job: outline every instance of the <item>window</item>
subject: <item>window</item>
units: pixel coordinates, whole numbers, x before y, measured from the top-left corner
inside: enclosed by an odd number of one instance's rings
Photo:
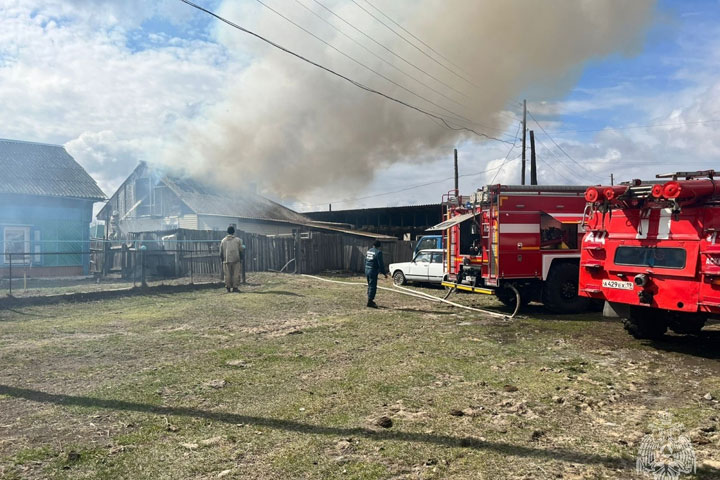
[[[26,264],[30,262],[30,248],[30,227],[12,227],[4,226],[3,243],[4,264],[9,264],[22,264]]]
[[[614,260],[616,265],[649,266],[647,267],[670,268],[680,269],[685,267],[686,253],[684,249],[680,248],[635,247],[625,246],[619,246],[616,251]]]
[[[432,255],[432,259],[431,263],[443,263],[443,254],[441,253],[433,253]]]
[[[424,253],[420,253],[416,256],[414,261],[417,263],[429,263],[431,259],[431,253],[426,252]]]
[[[417,247],[416,246],[417,250],[427,249],[432,248],[438,248],[438,242],[436,238],[434,237],[425,237],[420,240],[420,241]]]

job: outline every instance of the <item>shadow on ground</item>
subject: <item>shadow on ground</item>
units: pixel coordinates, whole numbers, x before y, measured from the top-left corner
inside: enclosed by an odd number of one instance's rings
[[[716,360],[720,359],[720,331],[716,330],[711,330],[707,331],[701,331],[699,335],[681,335],[669,334],[662,337],[661,339],[647,342],[647,344],[656,349],[668,352],[673,352]]]
[[[346,428],[317,425],[288,420],[180,407],[166,407],[126,401],[60,394],[53,394],[36,390],[0,385],[0,395],[28,400],[36,402],[66,406],[75,406],[106,409],[118,411],[131,411],[159,415],[169,415],[201,418],[235,425],[240,423],[280,430],[318,435],[329,435],[347,437],[356,436],[374,440],[384,440],[427,443],[448,447],[457,447],[498,452],[507,455],[549,459],[575,463],[603,465],[609,468],[630,468],[630,463],[622,458],[596,454],[589,454],[561,448],[547,450],[501,442],[484,441],[473,437],[458,437],[446,435],[371,429],[360,427],[350,427]]]

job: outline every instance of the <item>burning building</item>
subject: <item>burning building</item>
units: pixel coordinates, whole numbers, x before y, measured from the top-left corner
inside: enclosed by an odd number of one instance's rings
[[[249,190],[228,191],[194,179],[158,170],[142,161],[123,183],[97,215],[97,219],[106,221],[109,239],[121,239],[129,233],[172,230],[179,228],[198,230],[224,230],[231,224],[242,231],[267,235],[289,234],[300,226],[309,226],[313,220]]]

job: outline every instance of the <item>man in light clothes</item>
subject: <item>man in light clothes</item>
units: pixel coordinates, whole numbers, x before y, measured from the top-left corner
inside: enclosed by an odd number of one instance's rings
[[[235,230],[234,226],[229,226],[227,230],[228,235],[221,240],[220,249],[220,257],[223,264],[223,268],[226,288],[228,292],[239,292],[238,288],[242,271],[242,262],[244,258],[244,252],[245,248],[241,240],[234,236]]]

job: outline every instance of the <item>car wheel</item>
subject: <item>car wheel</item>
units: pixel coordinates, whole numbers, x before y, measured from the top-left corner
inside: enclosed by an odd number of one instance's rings
[[[643,307],[633,307],[630,308],[628,317],[623,319],[623,323],[626,330],[634,337],[638,339],[657,339],[662,338],[666,331],[668,326],[667,318],[655,309]]]
[[[401,270],[397,270],[393,275],[393,283],[399,286],[407,284],[406,279],[402,271]]]
[[[589,298],[578,296],[578,287],[579,265],[574,263],[567,263],[563,262],[552,266],[550,272],[543,288],[543,294],[542,299],[544,304],[547,309],[555,313],[565,314],[582,312],[587,310],[590,303]]]

